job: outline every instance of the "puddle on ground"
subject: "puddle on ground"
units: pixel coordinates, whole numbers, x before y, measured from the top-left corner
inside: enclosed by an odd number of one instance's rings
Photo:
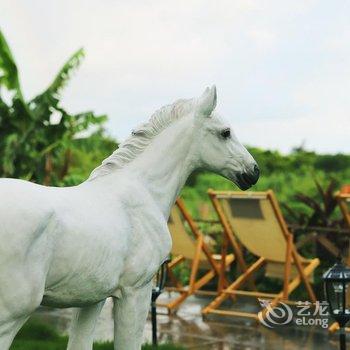
[[[283,326],[273,329],[269,329],[250,320],[216,315],[210,315],[203,321],[200,311],[202,307],[208,304],[209,298],[191,296],[186,300],[176,314],[170,316],[164,313],[165,309],[159,308],[158,320],[159,342],[171,342],[185,345],[188,349],[213,350],[226,350],[230,349],[241,350],[288,350],[301,349],[334,350],[338,349],[338,339],[336,335],[332,335],[326,330],[318,326],[311,327]],[[55,327],[60,333],[67,334],[72,313],[72,309],[60,309],[40,308],[33,317],[41,319]],[[102,311],[96,327],[95,339],[99,341],[113,340],[112,300],[108,299]],[[149,318],[146,325],[144,333],[144,341],[151,343],[152,326]],[[254,308],[253,304],[243,303],[246,309]],[[164,293],[161,297],[163,302],[167,299],[168,293]]]

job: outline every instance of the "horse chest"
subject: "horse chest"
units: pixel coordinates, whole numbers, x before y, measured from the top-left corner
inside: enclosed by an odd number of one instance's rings
[[[130,233],[129,247],[124,269],[121,277],[120,284],[128,286],[138,286],[146,283],[154,276],[162,262],[166,259],[170,252],[171,248],[171,237],[165,220],[163,216],[155,210],[146,210],[143,206],[143,210],[139,210],[137,215],[132,216],[132,225],[133,229]]]

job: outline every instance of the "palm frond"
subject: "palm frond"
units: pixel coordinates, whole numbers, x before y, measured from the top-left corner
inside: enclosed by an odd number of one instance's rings
[[[338,204],[335,196],[334,193],[336,189],[337,185],[336,181],[333,179],[332,178],[325,192],[325,203],[324,201],[325,211],[327,215],[329,215],[334,211]]]
[[[308,206],[316,212],[318,213],[322,212],[322,209],[319,203],[314,199],[306,195],[299,193],[298,192],[295,196],[296,199]]]
[[[300,225],[304,225],[305,223],[306,222],[304,213],[301,213],[296,210],[292,208],[287,204],[282,202],[281,205],[288,214],[288,217],[292,219],[292,221],[293,221]]]
[[[20,85],[17,66],[14,59],[10,49],[4,36],[0,29],[0,87],[5,86],[9,90],[15,92],[17,98],[24,102],[23,96]]]
[[[39,105],[43,102],[47,101],[48,104],[52,104],[53,101],[57,104],[60,92],[65,87],[72,76],[72,73],[77,70],[85,56],[84,50],[81,48],[74,53],[67,61],[59,71],[53,81],[46,90],[34,98],[30,103],[35,105]]]
[[[337,186],[337,182],[331,178],[329,183],[325,188],[321,183],[315,179],[314,180],[317,189],[318,195],[321,199],[317,199],[301,193],[297,193],[294,198],[308,207],[312,209],[312,214],[307,216],[308,225],[313,226],[335,227],[339,224],[337,219],[334,216],[334,212],[337,206],[337,201],[334,195],[334,192]]]
[[[318,192],[324,202],[326,199],[326,194],[321,185],[317,179],[314,179],[314,182],[318,191]]]

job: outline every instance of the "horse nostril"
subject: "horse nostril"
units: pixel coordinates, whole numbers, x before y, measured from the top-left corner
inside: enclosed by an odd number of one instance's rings
[[[245,173],[242,173],[241,175],[244,181],[249,184],[251,183],[251,179],[249,175]]]
[[[254,166],[254,174],[257,176],[259,176],[260,172],[260,170],[257,164]]]
[[[250,186],[256,184],[259,178],[260,171],[258,166],[255,164],[253,168],[248,172],[244,172],[238,175],[239,180],[243,180],[244,183]]]

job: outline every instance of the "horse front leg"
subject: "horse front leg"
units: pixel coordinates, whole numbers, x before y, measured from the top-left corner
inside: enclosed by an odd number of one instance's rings
[[[141,348],[143,332],[150,306],[152,285],[153,284],[149,283],[141,288],[132,289],[132,288],[123,289],[121,298],[114,298],[114,350],[140,350]]]
[[[70,334],[69,339],[67,350],[92,350],[93,348],[94,333],[96,322],[99,316],[105,301],[104,300],[96,304],[86,307],[77,309],[74,313],[70,330]]]

